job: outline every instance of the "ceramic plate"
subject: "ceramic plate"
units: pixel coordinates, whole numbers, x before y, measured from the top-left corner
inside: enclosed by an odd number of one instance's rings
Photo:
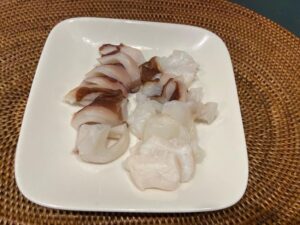
[[[203,28],[183,25],[137,21],[95,18],[75,18],[66,20],[58,24],[50,33],[43,50],[36,72],[29,97],[22,125],[16,153],[15,170],[17,185],[25,197],[36,203],[47,207],[70,210],[100,211],[141,212],[193,212],[217,210],[228,207],[236,203],[243,195],[247,186],[248,172],[248,161],[244,134],[236,86],[230,56],[224,43],[217,35]],[[81,82],[85,74],[95,65],[99,46],[104,43],[110,43],[119,44],[120,42],[141,49],[146,58],[156,55],[161,56],[168,55],[175,49],[187,51],[201,66],[198,85],[203,87],[205,100],[219,102],[219,116],[211,125],[197,124],[200,145],[205,151],[205,157],[202,163],[197,166],[195,177],[189,182],[181,185],[178,190],[171,192],[155,190],[140,191],[132,184],[127,173],[122,167],[122,163],[129,153],[127,153],[117,160],[107,165],[92,165],[79,161],[72,153],[76,136],[75,130],[71,127],[70,122],[72,115],[78,109],[62,102],[63,96],[72,88]]]

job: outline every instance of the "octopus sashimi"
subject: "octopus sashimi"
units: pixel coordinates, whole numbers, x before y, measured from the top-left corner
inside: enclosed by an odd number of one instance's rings
[[[119,52],[121,52],[126,54],[129,56],[139,65],[143,64],[145,61],[145,59],[141,51],[137,49],[123,44],[117,45],[107,44],[103,44],[99,49],[100,54],[103,56],[115,54]]]
[[[104,98],[101,96],[99,96],[89,105],[86,106],[74,114],[71,123],[74,128],[77,129],[83,124],[92,123],[100,123],[104,124],[117,125],[124,122],[127,118],[127,105],[128,99],[119,99],[115,97],[108,98]]]
[[[120,46],[118,45],[108,44],[104,44],[99,47],[99,52],[101,56],[109,55],[112,54],[116,53],[120,51]]]
[[[141,83],[140,76],[140,72],[137,63],[129,56],[121,52],[118,52],[118,53],[110,55],[106,55],[98,59],[99,62],[103,65],[117,64],[121,64],[124,67],[128,74],[130,79],[131,79],[131,84],[130,86],[131,90],[136,91],[139,86]]]
[[[99,87],[114,90],[121,90],[124,97],[126,97],[128,96],[128,92],[127,90],[122,83],[114,79],[112,79],[106,76],[93,76],[95,77],[90,77],[86,78],[83,82],[83,84],[94,84],[98,86]]]
[[[119,82],[129,91],[131,87],[131,79],[127,71],[120,65],[98,65],[89,72],[86,74],[86,78],[97,77],[101,77],[106,76]]]
[[[126,124],[122,124],[115,127],[107,124],[82,124],[78,130],[76,145],[76,152],[80,158],[84,161],[92,163],[107,163],[112,161],[116,159],[122,155],[127,149],[129,144],[129,132]]]
[[[157,74],[153,79],[144,83],[141,89],[141,92],[148,97],[155,100],[161,102],[159,103],[163,103],[174,100],[185,101],[186,101],[187,97],[187,89],[183,82],[182,82],[178,79],[172,78],[172,76],[168,74]]]
[[[156,57],[158,56],[153,57],[148,61],[144,63],[140,66],[141,76],[142,81],[145,82],[151,80],[156,74],[161,73],[166,73],[172,75],[173,78],[176,78],[180,76],[183,78],[183,82],[188,88],[194,80],[198,71],[198,65],[190,55],[183,51],[174,50],[172,54],[167,57]]]
[[[127,96],[127,93],[121,92],[121,91],[118,87],[114,87],[117,89],[109,88],[111,89],[99,87],[98,85],[92,84],[83,84],[85,85],[80,85],[80,86],[73,89],[66,95],[64,99],[67,103],[75,105],[86,106],[90,104],[98,97],[102,97],[104,98],[108,96],[113,96],[118,95],[121,93],[122,95],[126,94]]]

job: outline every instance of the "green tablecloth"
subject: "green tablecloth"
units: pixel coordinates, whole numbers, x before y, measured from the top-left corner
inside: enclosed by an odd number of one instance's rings
[[[268,18],[286,28],[286,29],[300,37],[300,1],[298,0],[242,0],[233,0],[233,2],[237,3],[250,9]]]

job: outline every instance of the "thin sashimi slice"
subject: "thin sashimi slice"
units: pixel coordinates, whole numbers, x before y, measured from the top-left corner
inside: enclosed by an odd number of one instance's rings
[[[145,59],[141,51],[135,48],[134,48],[121,44],[121,52],[122,52],[130,56],[137,64],[138,65],[140,65],[144,63],[145,61]]]
[[[172,101],[166,102],[163,106],[162,110],[162,114],[169,116],[173,119],[180,123],[183,127],[184,126],[188,128],[191,128],[194,122],[191,110],[189,106],[186,102],[183,102],[174,100]]]
[[[186,100],[187,102],[188,95],[188,91],[186,85],[181,80],[175,79],[176,81],[177,86],[176,89],[177,92],[173,93],[173,97],[172,95],[171,100],[176,100],[185,102]]]
[[[64,98],[65,102],[69,103],[70,104],[77,105],[86,106],[92,103],[97,97],[101,97],[105,98],[109,96],[109,97],[113,97],[114,96],[118,97],[118,95],[123,94],[120,89],[110,89],[99,87],[98,85],[92,84],[86,84],[84,85],[80,85],[79,87],[75,88],[68,93]]]
[[[195,125],[194,125],[192,129],[190,131],[190,145],[193,151],[196,164],[197,163],[201,163],[205,156],[205,153],[203,149],[199,146],[199,142],[197,132]]]
[[[142,83],[146,83],[145,82],[154,80],[154,79],[156,75],[161,73],[160,69],[159,69],[157,64],[156,57],[153,57],[148,61],[139,66],[141,77],[141,79]]]
[[[218,104],[214,102],[208,102],[204,104],[198,104],[196,115],[196,119],[200,121],[204,121],[205,123],[210,124],[215,120],[218,114]]]
[[[132,91],[136,91],[139,85],[141,84],[140,75],[139,69],[137,63],[129,56],[121,52],[111,55],[107,55],[100,58],[98,60],[102,65],[115,64],[121,64],[125,69],[129,75],[131,80],[131,84],[130,86]]]
[[[187,168],[185,173],[190,175],[183,175],[182,181],[187,181],[192,177],[193,173],[193,169],[187,169],[190,168],[194,168],[194,164],[200,161],[203,157],[202,151],[198,144],[198,140],[196,132],[194,126],[188,129],[180,124],[180,123],[173,119],[168,116],[158,114],[158,115],[151,117],[146,123],[144,130],[143,140],[142,145],[150,140],[149,149],[152,143],[153,147],[156,140],[161,139],[163,143],[170,142],[173,146],[169,149],[184,149],[182,150],[178,150],[178,154],[185,154],[181,157],[191,153],[186,153],[186,151],[191,151],[192,156],[187,156],[190,160],[193,155],[193,164],[190,165],[192,166]],[[181,166],[184,167],[184,165]]]
[[[117,125],[121,123],[127,119],[127,112],[126,108],[128,100],[121,97],[119,99],[115,96],[103,98],[102,96],[98,96],[90,105],[84,107],[73,115],[73,118],[71,123],[74,128],[77,129],[83,124],[90,123],[100,123],[113,125]]]
[[[108,44],[104,44],[100,46],[99,49],[99,53],[103,56],[112,54],[116,53],[120,51],[120,46],[118,45]]]
[[[180,167],[180,176],[181,182],[186,182],[190,180],[193,176],[195,171],[195,161],[192,148],[191,147],[188,143],[183,143],[177,139],[166,140],[158,136],[152,136],[152,137],[145,141],[141,143],[137,150],[134,151],[138,154],[141,154],[149,156],[154,155],[163,154],[163,152],[169,152],[175,154],[179,163]]]
[[[116,80],[108,77],[109,76],[93,76],[95,77],[90,77],[86,78],[83,82],[83,84],[94,84],[98,86],[98,87],[105,88],[113,90],[121,90],[124,97],[126,97],[128,96],[128,92],[126,88],[125,88],[123,84]]]
[[[142,103],[137,105],[137,106],[133,112],[129,117],[127,121],[129,125],[130,129],[134,135],[141,139],[143,135],[143,132],[145,124],[150,117],[160,112],[162,107],[162,105],[156,101],[152,100],[146,100],[146,101]]]
[[[146,122],[144,126],[143,136],[143,140],[147,140],[153,136],[158,136],[164,139],[168,140],[176,138],[183,140],[188,143],[190,140],[189,130],[178,122],[167,115],[158,114],[149,118]]]
[[[171,78],[163,85],[162,89],[162,93],[158,96],[153,96],[150,98],[159,101],[160,103],[164,103],[170,100],[172,100],[171,99],[173,95],[176,91],[177,85],[173,78]]]
[[[141,190],[152,188],[170,191],[176,190],[179,186],[180,182],[180,168],[175,154],[168,152],[158,152],[157,154],[147,155],[140,154],[136,154],[130,155],[127,159],[125,163],[125,168],[127,169],[134,184]]]
[[[163,86],[159,80],[155,80],[153,81],[149,81],[145,83],[141,87],[140,89],[141,93],[148,97],[156,96],[160,96],[163,90]]]
[[[195,155],[192,147],[188,144],[182,145],[182,143],[176,139],[172,139],[170,142],[172,143],[173,149],[178,159],[181,169],[181,182],[187,182],[190,180],[191,180],[195,173],[196,164]]]
[[[188,101],[202,102],[203,94],[203,89],[200,87],[196,87],[198,88],[190,88],[188,91],[188,95],[187,97]]]
[[[65,102],[72,105],[84,105],[82,106],[92,103],[87,103],[83,101],[82,100],[84,96],[82,98],[80,91],[81,93],[82,88],[87,88],[91,90],[95,90],[94,92],[91,91],[85,94],[85,95],[94,94],[96,91],[95,89],[99,88],[95,85],[91,84],[84,84],[86,85],[81,85],[73,89],[67,93],[64,97],[64,102]],[[98,95],[99,89],[94,99],[91,100],[93,101]]]
[[[132,83],[131,80],[130,76],[126,70],[124,69],[122,65],[98,65],[89,72],[86,74],[86,78],[102,76],[106,76],[120,82],[120,83],[124,85],[124,87],[128,90],[130,90],[131,84]]]
[[[166,57],[156,57],[156,62],[160,71],[164,73],[172,74],[174,76],[172,77],[182,76],[185,84],[188,88],[190,86],[194,79],[198,71],[198,65],[190,55],[183,51],[178,50],[174,50],[172,54],[170,56]]]
[[[141,92],[137,92],[135,96],[135,100],[137,104],[141,104],[145,102],[146,101],[150,100],[150,98]]]
[[[182,82],[182,78],[183,77],[179,76],[175,78],[174,79],[172,74],[162,73],[164,74],[160,74],[160,82],[163,86],[163,91],[161,95],[164,99],[164,101],[171,101],[173,100],[186,101],[187,97],[187,90],[186,85]],[[175,89],[174,87],[170,88],[171,83],[173,87],[175,84]]]
[[[187,89],[183,82],[182,82],[178,79],[172,78],[172,75],[166,74],[156,74],[153,78],[153,80],[148,81],[144,83],[141,89],[141,92],[148,97],[157,101],[164,103],[168,101],[177,100],[182,101],[186,101],[187,97]]]
[[[138,65],[140,65],[145,62],[145,59],[141,51],[135,48],[125,45],[121,43],[120,45],[105,44],[100,47],[99,50],[100,54],[103,56],[115,54],[119,52],[125,53],[126,54],[132,58]]]
[[[120,119],[119,115],[112,111],[104,107],[100,106],[87,106],[76,113],[75,113],[72,119],[71,123],[74,128],[77,129],[82,125],[85,124],[90,124],[101,123],[106,124],[117,125],[123,122],[124,121]]]
[[[173,78],[178,78],[176,77],[182,76],[184,84],[189,87],[195,78],[198,71],[198,65],[190,55],[183,51],[178,50],[174,50],[172,54],[167,57],[156,57],[158,56],[153,57],[148,61],[144,63],[140,66],[141,75],[141,79],[143,83],[153,79],[154,76],[159,73],[164,73],[171,74]]]
[[[218,104],[214,102],[210,102],[204,103],[202,102],[203,92],[202,88],[191,88],[188,93],[188,99],[187,103],[189,106],[192,112],[194,119],[210,124],[211,123],[215,120],[218,114]]]
[[[80,126],[78,132],[76,146],[77,153],[82,160],[87,162],[94,163],[107,163],[112,161],[116,159],[122,155],[127,149],[129,144],[129,133],[126,124],[122,124],[118,126],[113,128],[109,125],[103,124],[84,124]],[[114,142],[111,145],[110,142]]]

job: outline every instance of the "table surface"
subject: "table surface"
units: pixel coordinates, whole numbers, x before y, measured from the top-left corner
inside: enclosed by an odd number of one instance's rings
[[[258,13],[275,22],[279,24],[294,34],[300,37],[300,0],[271,0],[273,1],[267,0],[233,0],[233,2],[237,3]]]
[[[40,1],[32,0],[22,1],[0,0],[0,146],[0,224],[81,224],[124,224],[184,224],[188,225],[213,224],[300,224],[299,189],[299,154],[300,138],[299,121],[300,51],[299,38],[255,13],[229,1],[217,0],[186,1],[178,0],[166,0],[148,1],[129,0],[125,1],[108,1],[90,0],[72,1],[66,0]],[[48,209],[29,202],[17,189],[14,174],[15,151],[23,115],[31,85],[44,44],[51,29],[62,20],[79,16],[120,18],[188,24],[205,28],[219,35],[226,44],[231,56],[243,119],[249,159],[249,177],[247,190],[243,198],[232,207],[214,212],[173,214],[146,214],[96,213]],[[270,0],[270,4],[275,4],[276,0]],[[45,107],[50,106],[45,100]],[[32,137],[34,142],[39,137]],[[226,182],[226,177],[219,176]],[[57,54],[67,49],[63,48]],[[38,163],[34,158],[32,163]],[[38,115],[38,119],[44,116]]]

